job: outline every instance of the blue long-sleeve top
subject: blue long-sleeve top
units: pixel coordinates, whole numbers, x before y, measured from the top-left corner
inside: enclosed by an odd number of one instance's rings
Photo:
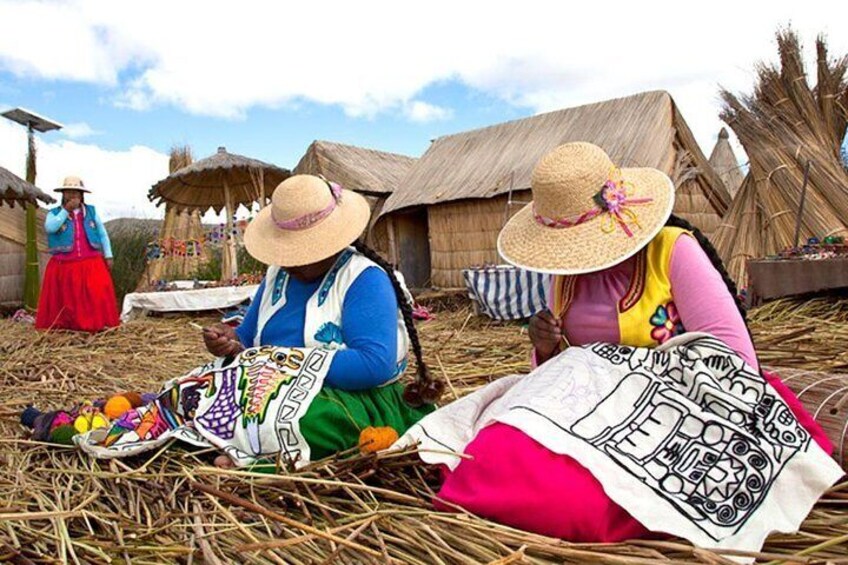
[[[369,267],[360,274],[347,291],[342,310],[342,338],[345,348],[336,351],[325,382],[328,386],[346,390],[366,390],[386,383],[394,377],[397,364],[397,341],[398,307],[393,288],[387,274],[377,267]],[[320,286],[321,280],[306,283],[289,276],[286,291],[286,305],[272,316],[263,329],[260,339],[261,345],[303,347],[306,309],[307,303]],[[241,343],[248,347],[253,346],[257,328],[259,308],[267,280],[262,282],[241,324],[236,331]]]
[[[57,214],[47,214],[45,221],[45,229],[47,233],[55,234],[70,217],[69,213],[63,206]],[[106,229],[99,215],[94,213],[96,228],[100,238],[101,250],[105,258],[110,259],[113,257],[110,238]],[[80,234],[76,234],[76,237],[85,237],[84,232]]]

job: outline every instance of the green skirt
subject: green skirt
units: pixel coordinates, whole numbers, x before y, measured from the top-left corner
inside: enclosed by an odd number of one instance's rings
[[[392,427],[402,436],[407,429],[434,410],[434,405],[426,405],[419,408],[410,407],[402,398],[404,385],[397,382],[386,386],[363,391],[345,391],[325,386],[318,394],[299,423],[301,432],[310,447],[311,453],[310,459],[314,461],[356,447],[359,441],[360,433],[365,427]]]

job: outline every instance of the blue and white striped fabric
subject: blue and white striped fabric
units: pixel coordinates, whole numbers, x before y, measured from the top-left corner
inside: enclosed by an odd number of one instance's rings
[[[470,298],[476,302],[480,312],[496,320],[520,320],[528,318],[546,308],[547,297],[552,276],[519,269],[512,266],[504,265],[491,267],[464,269],[463,274]]]

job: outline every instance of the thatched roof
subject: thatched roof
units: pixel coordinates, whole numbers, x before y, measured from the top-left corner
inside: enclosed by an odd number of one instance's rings
[[[848,57],[829,58],[823,38],[817,41],[816,87],[812,87],[803,63],[803,51],[798,37],[793,31],[782,31],[777,36],[781,65],[759,65],[753,95],[738,96],[723,90],[724,106],[722,117],[733,129],[750,159],[750,171],[713,240],[731,275],[741,287],[747,286],[746,265],[748,260],[774,254],[793,246],[805,168],[809,160],[811,165],[800,234],[802,243],[812,236],[848,235],[848,172],[838,156],[848,118]]]
[[[489,198],[509,191],[529,188],[531,173],[539,158],[564,142],[588,141],[603,147],[620,166],[648,166],[660,169],[675,177],[679,176],[675,170],[680,155],[686,153],[690,172],[693,166],[697,171],[697,179],[716,214],[723,216],[731,200],[729,193],[712,170],[669,94],[662,91],[653,91],[613,100],[562,110],[439,138],[433,142],[427,152],[419,159],[386,202],[383,214],[407,207],[440,203],[463,199]]]
[[[293,174],[319,174],[349,189],[362,193],[376,195],[388,195],[401,181],[415,162],[415,158],[403,155],[332,142],[316,140],[309,147],[294,169]]]
[[[247,204],[258,200],[260,196],[257,184],[261,172],[266,197],[270,197],[277,185],[291,175],[288,170],[262,161],[227,152],[224,147],[219,147],[217,152],[211,156],[192,163],[178,170],[154,185],[147,196],[158,205],[168,202],[181,209],[196,209],[205,210],[211,207],[219,213],[226,205],[225,194],[223,189],[225,181],[231,192],[234,205]]]
[[[35,186],[22,179],[7,169],[0,167],[0,203],[5,202],[13,206],[16,201],[21,203],[28,202],[35,204],[40,201],[46,204],[54,203],[56,200]]]
[[[735,197],[744,179],[739,163],[729,141],[729,135],[725,127],[719,131],[719,136],[710,156],[709,162],[716,174],[720,177],[731,196]]]

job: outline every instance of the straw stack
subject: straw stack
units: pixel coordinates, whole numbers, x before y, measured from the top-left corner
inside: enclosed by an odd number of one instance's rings
[[[733,129],[749,156],[750,171],[722,224],[713,239],[732,276],[741,287],[746,286],[745,263],[750,259],[776,253],[793,245],[806,163],[812,163],[801,229],[802,242],[811,236],[848,235],[848,175],[840,158],[840,148],[848,119],[848,83],[846,79],[847,58],[829,59],[824,38],[817,39],[816,87],[811,86],[802,60],[802,47],[796,33],[786,29],[777,34],[780,66],[761,64],[757,70],[757,81],[752,95],[742,97],[723,90],[724,107],[722,117]]]

